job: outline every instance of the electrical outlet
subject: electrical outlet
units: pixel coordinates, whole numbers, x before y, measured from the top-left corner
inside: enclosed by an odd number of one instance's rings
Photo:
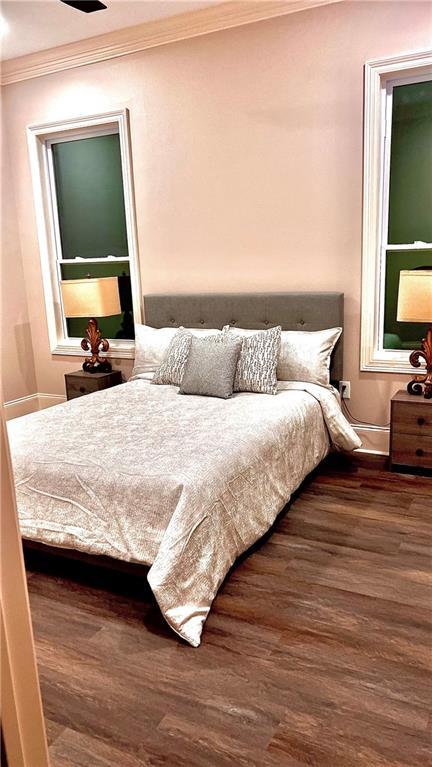
[[[346,399],[350,399],[350,381],[340,381],[339,384],[339,391],[342,398]]]

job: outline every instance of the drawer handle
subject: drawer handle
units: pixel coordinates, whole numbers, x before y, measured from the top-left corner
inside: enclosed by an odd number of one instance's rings
[[[81,393],[85,393],[85,388],[84,386],[80,386],[80,389],[79,389]]]
[[[422,426],[425,422],[425,418],[423,417],[419,417],[417,420],[418,425]]]
[[[424,452],[423,449],[419,448],[417,449],[416,450],[416,456],[420,457],[423,456]]]

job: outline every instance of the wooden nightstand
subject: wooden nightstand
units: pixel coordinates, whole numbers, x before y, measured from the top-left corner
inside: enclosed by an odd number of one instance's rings
[[[122,376],[121,371],[113,371],[109,373],[97,373],[91,374],[82,370],[78,370],[71,373],[65,374],[65,383],[67,400],[83,396],[90,393],[108,388],[122,383]]]
[[[390,470],[413,469],[417,472],[424,470],[428,475],[432,470],[432,400],[427,400],[421,396],[410,395],[405,390],[400,390],[393,397],[391,401],[390,455]]]

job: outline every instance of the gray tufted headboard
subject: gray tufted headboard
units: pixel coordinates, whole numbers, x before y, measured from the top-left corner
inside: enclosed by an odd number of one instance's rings
[[[333,292],[310,292],[304,293],[287,292],[277,293],[167,294],[144,295],[145,322],[152,327],[177,327],[181,325],[188,327],[221,328],[227,324],[240,327],[262,329],[280,324],[283,330],[296,330],[311,331],[335,327],[343,327],[343,293]],[[333,355],[331,366],[331,380],[335,382],[343,379],[343,344],[341,336],[338,342]]]

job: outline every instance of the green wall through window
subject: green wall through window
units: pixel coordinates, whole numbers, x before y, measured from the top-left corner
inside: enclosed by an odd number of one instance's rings
[[[415,241],[432,242],[432,80],[400,86],[396,86],[393,91],[389,208],[389,227],[388,242],[392,244],[407,244]]]
[[[100,258],[108,255],[127,256],[128,252],[119,135],[112,134],[103,136],[56,143],[52,147],[63,259],[84,258]]]

